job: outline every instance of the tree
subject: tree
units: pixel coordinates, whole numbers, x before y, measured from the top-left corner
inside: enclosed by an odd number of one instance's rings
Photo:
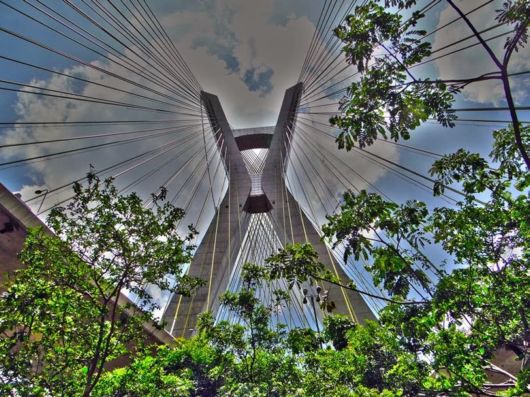
[[[415,352],[431,356],[433,370],[447,372],[444,382],[449,391],[481,392],[509,385],[514,394],[528,392],[530,352],[528,348],[530,337],[528,314],[530,295],[529,261],[530,257],[530,199],[528,195],[530,178],[517,146],[512,128],[494,131],[494,142],[489,161],[462,149],[435,162],[430,172],[436,179],[433,192],[441,195],[445,185],[456,181],[462,184],[466,198],[455,208],[440,207],[429,212],[424,204],[413,201],[400,205],[386,201],[376,194],[364,192],[358,194],[346,193],[340,213],[329,217],[324,232],[335,244],[346,244],[345,259],[363,257],[368,260],[366,268],[389,295],[404,299],[415,284],[428,293],[429,299],[416,305],[392,304],[381,313],[381,324],[397,332],[396,337]],[[521,370],[518,375],[502,373],[507,377],[506,385],[488,384],[488,371],[503,372],[491,364],[497,349],[507,346],[521,361]],[[439,244],[452,260],[455,270],[447,274],[430,260],[424,249],[428,244]],[[525,147],[530,148],[530,128],[523,128],[520,133]],[[427,268],[439,279],[436,285],[425,275]],[[486,202],[477,202],[477,194],[490,197]],[[495,168],[490,166],[494,162],[499,165]]]
[[[366,259],[366,269],[387,294],[378,298],[392,303],[381,312],[380,326],[394,333],[400,345],[418,356],[428,357],[427,363],[433,372],[422,381],[421,393],[452,394],[521,395],[529,392],[530,333],[528,320],[529,294],[529,240],[530,130],[519,122],[511,91],[509,64],[512,55],[526,44],[530,15],[528,1],[504,1],[496,21],[513,26],[513,32],[506,41],[503,56],[499,58],[456,4],[450,0],[448,4],[458,13],[498,68],[496,72],[463,80],[433,80],[417,78],[409,69],[430,55],[430,45],[421,39],[426,33],[415,28],[423,14],[415,10],[407,20],[372,1],[358,7],[334,33],[344,42],[343,50],[349,62],[357,67],[361,79],[352,84],[341,105],[342,115],[332,118],[330,122],[343,130],[337,138],[339,147],[349,149],[356,144],[362,147],[373,144],[376,138],[409,139],[411,131],[429,118],[435,118],[444,126],[452,126],[455,119],[451,106],[454,94],[469,84],[494,79],[502,82],[512,122],[507,128],[495,131],[493,148],[488,159],[462,149],[435,162],[429,172],[435,177],[434,194],[442,194],[449,184],[456,182],[462,184],[464,200],[454,208],[437,208],[430,212],[424,203],[413,201],[398,205],[369,192],[346,193],[340,213],[329,217],[323,232],[332,244],[344,244],[346,259]],[[491,363],[501,348],[509,348],[522,364],[518,373],[507,373]],[[440,245],[456,269],[446,274],[443,263],[434,264],[424,247],[431,244]],[[400,11],[416,6],[416,1],[386,0],[385,6],[396,6]],[[504,376],[503,384],[489,381],[493,373]],[[415,297],[422,295],[421,301],[406,301],[412,290]],[[309,274],[299,271],[295,276],[303,280]]]
[[[343,50],[348,62],[356,67],[360,78],[349,87],[347,95],[341,102],[342,114],[331,118],[330,122],[342,130],[337,138],[338,146],[349,150],[357,143],[361,148],[374,143],[378,136],[395,140],[410,138],[410,132],[418,127],[429,118],[433,118],[446,127],[454,126],[455,114],[451,109],[454,95],[468,85],[490,80],[501,81],[510,114],[516,147],[526,166],[530,170],[530,155],[523,139],[523,127],[519,120],[510,82],[510,63],[513,53],[525,48],[530,20],[530,4],[525,0],[505,0],[496,18],[499,23],[512,26],[514,31],[506,40],[503,54],[498,56],[454,0],[446,0],[467,25],[496,67],[496,71],[471,78],[451,80],[420,78],[410,70],[431,55],[431,44],[423,40],[426,32],[415,27],[425,15],[419,10],[413,11],[410,17],[404,21],[399,12],[416,6],[416,0],[384,0],[384,6],[396,6],[397,12],[390,11],[373,0],[355,8],[355,12],[346,18],[345,23],[335,29],[336,36],[344,43]]]
[[[199,334],[189,340],[178,340],[175,347],[159,349],[154,357],[150,352],[139,356],[132,364],[130,368],[114,370],[105,375],[102,382],[95,390],[95,395],[110,396],[148,396],[171,395],[174,385],[190,385],[182,390],[186,396],[252,396],[256,397],[271,396],[304,395],[296,391],[300,386],[301,374],[296,356],[290,353],[289,343],[295,343],[296,335],[288,339],[284,327],[272,328],[269,323],[273,305],[264,305],[255,295],[256,287],[264,281],[265,274],[260,266],[245,264],[243,271],[244,286],[240,292],[226,292],[220,300],[239,320],[233,323],[226,321],[216,323],[210,313],[202,314],[199,323]]]
[[[367,270],[387,295],[370,295],[389,304],[381,311],[379,321],[356,324],[341,316],[327,315],[322,333],[307,329],[289,330],[270,326],[270,315],[274,305],[267,306],[256,297],[255,290],[263,282],[282,279],[293,285],[325,280],[368,295],[354,285],[335,278],[318,259],[314,248],[306,244],[288,245],[267,260],[264,266],[244,265],[242,291],[225,293],[222,301],[238,319],[237,323],[215,322],[210,313],[201,317],[199,334],[189,341],[180,341],[174,349],[162,348],[154,358],[151,352],[139,356],[130,368],[108,372],[94,395],[117,396],[129,395],[238,396],[415,396],[527,395],[530,389],[530,364],[528,310],[530,306],[530,246],[530,199],[527,194],[530,180],[510,129],[496,131],[490,159],[498,163],[496,169],[478,155],[461,150],[434,163],[431,172],[437,179],[435,192],[441,195],[445,184],[457,180],[464,186],[465,200],[455,208],[442,207],[429,211],[423,203],[411,202],[397,205],[367,192],[347,193],[340,213],[329,217],[324,233],[335,244],[346,244],[346,257],[365,257]],[[439,243],[454,263],[453,271],[445,271],[429,257],[426,246]],[[508,348],[520,362],[520,370],[509,372],[493,364],[500,348]],[[429,292],[424,300],[410,300],[417,294],[411,286]],[[530,143],[530,129],[523,129],[523,140]],[[490,199],[480,204],[474,197],[479,194]],[[288,295],[280,294],[279,299],[284,300]]]
[[[339,372],[341,382],[351,382],[344,393],[366,387],[391,395],[461,395],[478,394],[493,395],[500,390],[505,395],[521,395],[530,392],[530,331],[528,318],[530,303],[530,199],[529,194],[530,176],[518,149],[512,129],[503,129],[494,132],[494,142],[489,161],[462,149],[435,162],[430,172],[436,179],[434,192],[441,195],[445,185],[457,181],[462,184],[465,198],[456,208],[441,207],[429,212],[425,203],[410,201],[400,205],[386,201],[378,195],[364,191],[346,193],[339,213],[328,217],[328,223],[323,229],[325,236],[333,245],[344,244],[346,260],[364,258],[365,269],[387,294],[379,296],[360,290],[353,284],[339,280],[327,271],[310,245],[289,245],[267,260],[267,276],[299,283],[325,280],[390,303],[380,312],[380,323],[354,327],[347,337],[335,338],[334,346],[342,352],[321,354],[312,374],[314,386],[323,385],[324,390],[339,380],[331,375]],[[520,368],[510,373],[492,364],[500,349],[508,349],[520,363]],[[434,263],[427,248],[438,244],[452,263],[447,272],[443,263]],[[522,135],[524,144],[530,148],[530,128],[523,128]],[[383,375],[370,370],[372,363],[376,363]],[[484,203],[476,200],[477,194],[489,197]],[[426,295],[422,300],[410,300],[419,294]],[[503,379],[497,382],[491,380],[494,375]],[[326,333],[338,328],[328,325]],[[363,364],[356,363],[360,356]]]
[[[51,211],[47,222],[56,235],[50,235],[40,229],[30,229],[20,258],[24,268],[17,271],[0,303],[0,374],[2,395],[89,395],[100,379],[106,364],[135,348],[141,348],[144,339],[143,323],[153,321],[149,311],[156,305],[144,288],[148,283],[176,293],[190,294],[200,281],[182,275],[182,265],[190,260],[192,233],[183,240],[177,232],[177,224],[184,212],[168,203],[162,204],[163,196],[154,197],[156,211],[145,208],[141,199],[135,194],[120,196],[111,179],[100,181],[98,177],[89,172],[86,186],[74,184],[75,196],[69,204]],[[142,310],[122,301],[124,291],[130,291],[139,297]],[[178,280],[174,286],[167,281],[168,274]]]

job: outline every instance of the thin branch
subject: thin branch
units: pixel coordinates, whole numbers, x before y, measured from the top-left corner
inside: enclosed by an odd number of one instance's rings
[[[428,304],[431,302],[425,301],[398,301],[378,295],[372,294],[368,292],[349,286],[343,284],[338,282],[321,277],[310,273],[305,273],[309,276],[315,279],[322,281],[329,282],[329,283],[340,287],[346,289],[377,299],[385,301],[391,303],[402,305],[415,305]]]
[[[465,13],[463,13],[461,9],[455,4],[453,0],[446,0],[451,6],[459,15],[465,22],[472,31],[475,36],[494,62],[498,67],[501,71],[503,67],[502,64],[495,54],[491,48],[482,37],[478,31]]]

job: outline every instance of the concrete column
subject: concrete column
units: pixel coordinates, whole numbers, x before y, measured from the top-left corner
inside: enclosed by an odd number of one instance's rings
[[[206,281],[206,285],[202,287],[191,297],[185,297],[178,295],[174,295],[167,307],[163,318],[166,330],[176,337],[188,337],[195,332],[197,317],[200,313],[217,308],[219,297],[225,290],[229,280],[231,268],[238,254],[242,239],[248,227],[249,215],[242,210],[250,192],[251,182],[242,157],[227,120],[217,96],[202,91],[201,97],[214,132],[216,140],[220,135],[219,144],[219,149],[226,150],[226,160],[225,164],[229,175],[229,188],[201,243],[198,248],[190,266],[189,275],[200,278]]]
[[[270,211],[275,223],[279,237],[283,243],[299,243],[310,242],[316,250],[322,263],[342,280],[344,284],[348,283],[349,279],[326,245],[321,241],[320,236],[285,185],[284,174],[284,166],[289,155],[291,135],[296,119],[296,111],[303,88],[302,83],[298,83],[286,91],[272,140],[262,179],[262,188],[274,208]],[[347,315],[362,323],[367,319],[375,320],[375,316],[359,293],[351,291],[327,283],[323,287],[329,291],[329,297],[336,305],[336,312]]]
[[[200,245],[191,264],[189,275],[199,277],[207,281],[207,285],[201,288],[191,297],[174,296],[167,308],[164,317],[166,328],[175,337],[188,337],[195,332],[198,314],[208,310],[218,310],[220,295],[226,290],[232,267],[241,247],[241,242],[247,230],[250,214],[267,212],[271,213],[278,236],[283,243],[310,242],[318,252],[320,261],[347,284],[348,278],[334,258],[305,214],[299,208],[298,204],[285,185],[284,176],[284,165],[290,149],[289,144],[296,115],[296,111],[303,88],[300,82],[286,91],[272,140],[260,136],[255,147],[261,147],[270,141],[269,151],[262,177],[263,195],[249,196],[251,186],[250,179],[238,146],[217,97],[203,92],[202,99],[216,138],[220,138],[220,148],[226,148],[227,154],[226,165],[230,174],[229,190]],[[375,319],[373,313],[358,293],[339,288],[333,285],[323,285],[329,292],[329,298],[336,303],[336,312],[348,315],[361,323],[368,319]],[[252,135],[239,143],[246,148],[253,148]]]

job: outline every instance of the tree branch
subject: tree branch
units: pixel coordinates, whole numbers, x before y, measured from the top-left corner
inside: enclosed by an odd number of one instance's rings
[[[459,15],[465,22],[472,31],[475,36],[497,66],[501,71],[503,67],[502,64],[495,54],[491,48],[482,37],[478,31],[475,27],[471,22],[467,15],[455,4],[453,0],[446,0],[451,6]]]
[[[392,299],[377,295],[349,286],[343,284],[335,281],[331,280],[309,273],[304,273],[307,275],[315,279],[322,281],[329,282],[329,283],[340,287],[346,289],[377,299],[385,301],[391,303],[402,305],[414,305],[429,304],[429,301],[397,301]]]

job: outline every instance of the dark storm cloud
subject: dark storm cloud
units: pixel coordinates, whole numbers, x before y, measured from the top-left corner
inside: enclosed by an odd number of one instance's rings
[[[234,50],[233,46],[226,45],[218,42],[215,38],[202,36],[203,37],[198,37],[193,40],[193,48],[198,49],[196,48],[204,47],[210,55],[212,55],[216,57],[224,62],[227,70],[231,73],[238,73],[240,69],[240,64],[238,60],[234,54]]]
[[[250,91],[255,91],[260,93],[260,95],[265,95],[271,91],[273,87],[271,80],[274,72],[270,67],[253,67],[255,68],[247,69],[244,74],[243,80]]]

